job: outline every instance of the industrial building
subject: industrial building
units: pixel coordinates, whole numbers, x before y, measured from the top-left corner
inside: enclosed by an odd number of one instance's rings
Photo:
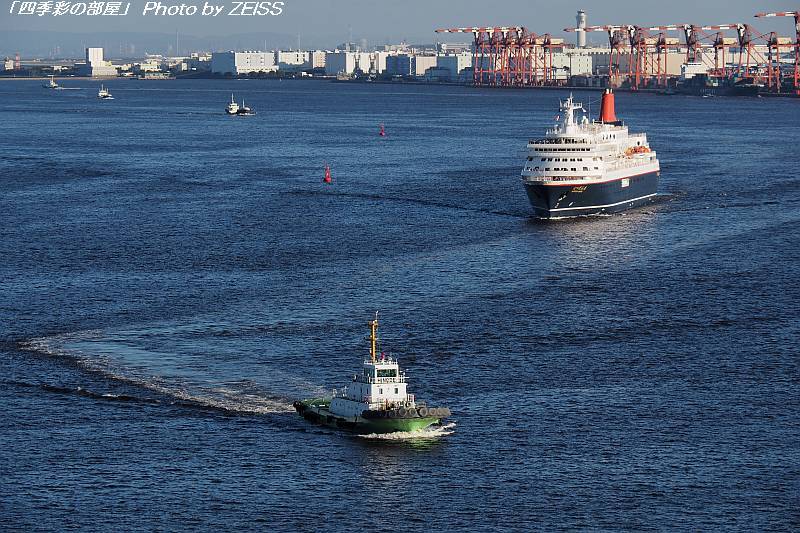
[[[79,71],[81,75],[93,77],[102,77],[117,76],[117,69],[111,63],[104,60],[104,55],[103,48],[95,47],[89,47],[85,49],[85,64],[80,67]]]
[[[397,54],[388,56],[386,60],[386,66],[385,73],[390,76],[417,77],[422,77],[428,69],[437,67],[437,55],[431,55]]]
[[[322,50],[315,50],[309,52],[309,68],[313,70],[314,69],[324,69],[326,61],[326,52]]]
[[[309,52],[303,51],[283,51],[279,50],[275,52],[275,63],[280,71],[293,72],[297,72],[310,69]]]
[[[325,56],[325,74],[331,76],[340,75],[352,75],[358,72],[367,73],[374,72],[372,61],[372,54],[365,52],[341,51],[336,51],[332,52],[327,52]]]
[[[442,70],[436,73],[437,77],[445,81],[457,81],[466,71],[472,67],[472,53],[464,52],[466,53],[448,54],[441,54],[437,56],[437,61],[436,65],[438,69],[446,69],[449,73],[449,79],[444,79],[447,74]],[[426,74],[427,78],[433,82],[432,77]]]
[[[238,76],[238,75],[254,73],[265,73],[278,71],[278,67],[275,63],[275,52],[249,51],[240,52],[228,51],[226,52],[213,52],[211,60],[211,70],[214,74]]]

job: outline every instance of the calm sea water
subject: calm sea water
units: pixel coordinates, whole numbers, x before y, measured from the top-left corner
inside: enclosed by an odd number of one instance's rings
[[[635,131],[646,131],[662,162],[661,197],[650,207],[611,217],[547,223],[534,222],[518,176],[527,138],[540,135],[556,114],[560,92],[277,81],[110,82],[115,101],[98,101],[94,82],[71,80],[74,91],[47,92],[35,81],[0,82],[0,480],[0,519],[4,529],[235,529],[242,528],[370,530],[691,529],[796,529],[800,523],[799,349],[800,178],[797,163],[800,100],[710,99],[618,94],[617,111]],[[291,411],[291,401],[344,385],[367,352],[366,323],[380,309],[385,350],[400,358],[417,396],[453,410],[452,424],[431,439],[364,438],[310,426]],[[255,109],[258,116],[234,119],[221,113],[232,91]],[[332,186],[320,183],[326,162],[333,170]],[[389,137],[376,136],[382,121]]]

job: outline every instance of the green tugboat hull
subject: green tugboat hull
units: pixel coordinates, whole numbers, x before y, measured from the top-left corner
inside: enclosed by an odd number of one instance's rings
[[[301,416],[312,423],[351,431],[360,434],[406,432],[419,432],[430,426],[441,422],[442,417],[436,416],[397,418],[388,418],[368,419],[361,417],[344,417],[333,414],[330,410],[330,400],[320,398],[312,399],[294,402],[293,406]]]

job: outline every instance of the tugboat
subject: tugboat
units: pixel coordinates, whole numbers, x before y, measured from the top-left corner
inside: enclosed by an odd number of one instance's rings
[[[101,84],[101,88],[99,89],[97,97],[100,99],[110,100],[114,99],[109,90],[104,87],[105,86]]]
[[[232,93],[231,95],[231,102],[227,105],[226,109],[226,113],[230,115],[235,115],[237,114],[239,110],[239,106],[236,102]]]
[[[235,101],[233,93],[231,96],[231,102],[227,105],[226,109],[226,113],[230,115],[241,116],[248,116],[255,115],[255,112],[249,107],[245,106],[244,98],[241,106]]]
[[[400,370],[397,360],[383,354],[378,355],[377,344],[378,317],[376,312],[375,320],[369,321],[371,346],[369,359],[364,361],[361,374],[356,374],[346,388],[334,391],[332,398],[314,398],[294,402],[293,406],[300,415],[314,423],[353,431],[360,434],[406,432],[419,432],[434,424],[438,424],[451,414],[448,408],[429,407],[423,402],[416,401],[414,395],[406,393],[407,379],[404,372]]]
[[[602,94],[601,113],[598,120],[592,121],[585,115],[578,122],[575,112],[584,111],[582,104],[573,102],[572,95],[560,105],[561,114],[553,128],[547,131],[544,138],[528,141],[529,153],[521,174],[522,180],[536,217],[548,219],[614,213],[650,202],[656,197],[660,173],[659,162],[654,151],[650,148],[645,133],[630,134],[626,125],[615,117],[614,96],[610,88]]]
[[[42,87],[48,89],[56,90],[61,88],[59,84],[54,80],[54,76],[50,74],[48,82],[43,84]]]
[[[242,103],[242,104],[237,111],[236,115],[243,116],[248,116],[255,115],[255,112],[251,110],[251,108],[246,106],[245,104],[244,97]]]

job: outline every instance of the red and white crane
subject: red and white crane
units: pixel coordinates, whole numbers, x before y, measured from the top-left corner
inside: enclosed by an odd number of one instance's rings
[[[552,64],[552,51],[563,46],[563,40],[552,38],[550,34],[537,35],[520,26],[476,26],[472,27],[446,28],[437,29],[435,33],[471,33],[473,37],[473,83],[478,86],[486,85],[493,86],[525,86],[540,85],[555,82],[555,75]]]
[[[603,25],[601,26],[587,26],[583,28],[564,28],[564,32],[575,32],[579,31],[594,32],[606,32],[608,36],[610,48],[610,53],[608,69],[609,69],[609,85],[617,87],[621,84],[620,75],[621,57],[626,52],[628,36],[628,25]]]
[[[800,11],[783,11],[785,12],[758,13],[754,16],[758,18],[777,17],[793,17],[795,25],[795,36],[794,43],[789,44],[781,43],[781,38],[772,33],[768,43],[771,61],[774,52],[778,56],[777,61],[777,69],[778,89],[780,86],[780,49],[783,47],[794,49],[794,61],[793,88],[796,95],[800,96]],[[769,74],[771,80],[774,73],[772,60],[770,65]]]

